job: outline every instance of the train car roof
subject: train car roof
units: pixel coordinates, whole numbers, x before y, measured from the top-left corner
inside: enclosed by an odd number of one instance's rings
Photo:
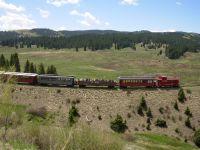
[[[73,76],[62,76],[49,74],[41,74],[43,75],[38,75],[38,77],[58,77],[71,78],[76,78]]]
[[[118,79],[131,80],[155,80],[155,76],[122,76],[118,77]]]
[[[7,75],[12,75],[25,76],[30,76],[34,77],[38,75],[39,74],[33,73],[28,73],[14,72],[6,72],[2,74]]]

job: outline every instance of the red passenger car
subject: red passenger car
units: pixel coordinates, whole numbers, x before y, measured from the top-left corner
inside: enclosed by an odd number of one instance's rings
[[[152,87],[156,86],[156,81],[155,76],[122,76],[124,77],[119,77],[119,86],[120,88],[135,87]]]
[[[118,85],[117,84],[114,80],[97,80],[85,79],[83,80],[78,80],[77,83],[79,87],[93,87],[91,86],[106,87],[113,88]]]
[[[160,76],[158,76],[156,77],[157,83],[157,87],[179,87],[179,79],[175,77]]]
[[[3,73],[2,76],[3,80],[6,81],[11,79],[15,80],[16,83],[29,84],[36,84],[37,82],[37,74],[33,73],[28,73],[12,72],[5,72],[7,73]]]

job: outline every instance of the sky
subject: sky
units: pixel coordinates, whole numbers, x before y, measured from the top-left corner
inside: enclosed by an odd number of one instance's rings
[[[55,30],[89,30],[93,29],[127,31],[133,31],[148,30],[154,32],[169,32],[180,31],[200,33],[200,0],[0,0],[0,30],[3,31],[23,29],[42,28],[47,28]]]

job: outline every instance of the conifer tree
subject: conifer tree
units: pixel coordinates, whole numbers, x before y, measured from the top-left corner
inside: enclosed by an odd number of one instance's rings
[[[5,55],[1,54],[0,59],[0,66],[1,68],[5,67],[5,65],[6,61],[4,56]]]
[[[46,72],[46,74],[51,74],[51,71],[49,66],[48,65]]]
[[[14,58],[15,70],[16,72],[20,72],[20,64],[19,60],[18,55],[17,53],[14,54]]]
[[[14,56],[15,55],[11,54],[10,59],[10,66],[14,66],[15,62],[14,64]]]
[[[37,68],[35,64],[34,67],[34,73],[37,73]]]
[[[183,89],[181,88],[178,93],[178,100],[183,103],[186,99],[186,97]]]
[[[55,66],[51,65],[50,68],[52,74],[57,74],[57,71]]]
[[[25,73],[29,73],[30,71],[30,63],[28,59],[27,59],[24,70]]]
[[[45,74],[45,69],[43,63],[40,63],[38,67],[38,74]]]
[[[30,73],[35,73],[35,71],[33,63],[30,63]]]

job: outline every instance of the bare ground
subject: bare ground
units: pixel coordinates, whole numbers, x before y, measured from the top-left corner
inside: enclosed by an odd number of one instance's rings
[[[139,104],[142,95],[145,97],[148,107],[150,107],[153,115],[153,118],[151,127],[151,131],[147,131],[149,132],[160,133],[191,141],[194,131],[190,129],[185,126],[185,121],[187,117],[184,113],[187,106],[189,107],[193,115],[191,119],[192,126],[196,128],[196,129],[200,127],[200,87],[186,87],[185,90],[189,88],[192,92],[191,94],[187,94],[186,91],[187,100],[184,104],[178,103],[180,111],[179,112],[174,109],[174,104],[176,100],[177,102],[178,89],[144,89],[118,90],[98,89],[88,88],[90,89],[85,89],[54,87],[46,87],[17,85],[13,93],[12,97],[14,102],[19,104],[23,104],[27,105],[31,107],[40,107],[45,106],[49,111],[54,112],[59,112],[60,116],[58,122],[62,123],[66,123],[67,118],[69,109],[73,101],[81,101],[77,105],[80,115],[79,122],[83,123],[88,123],[88,119],[90,121],[90,125],[101,130],[111,131],[110,128],[110,121],[118,114],[122,115],[124,119],[126,119],[128,127],[128,132],[137,132],[146,131],[147,121],[146,115],[143,117],[137,114],[137,107]],[[154,124],[157,118],[161,118],[167,120],[167,128],[160,128],[155,126]],[[164,110],[164,114],[162,114],[158,111],[161,106]],[[100,114],[103,120],[97,119]],[[179,129],[180,133],[176,133],[175,129]],[[130,114],[128,118],[128,113]]]

